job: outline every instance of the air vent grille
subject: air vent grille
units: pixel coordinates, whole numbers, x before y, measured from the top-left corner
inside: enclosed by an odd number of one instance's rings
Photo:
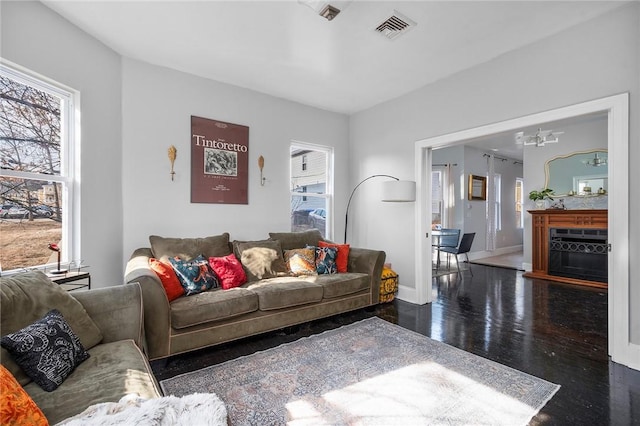
[[[388,18],[381,23],[376,27],[376,31],[381,34],[392,40],[405,33],[416,25],[418,25],[415,22],[398,12],[394,10],[393,15]]]

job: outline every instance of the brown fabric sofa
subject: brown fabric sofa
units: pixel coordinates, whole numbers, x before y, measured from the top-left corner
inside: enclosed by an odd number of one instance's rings
[[[69,293],[50,281],[42,271],[30,271],[0,278],[0,300],[2,336],[13,333],[41,318],[52,309],[58,309],[91,356],[76,367],[58,388],[51,392],[45,391],[24,373],[5,349],[1,348],[0,359],[3,366],[9,370],[46,416],[51,425],[78,414],[93,404],[118,401],[127,394],[136,393],[143,398],[156,398],[162,395],[143,351],[144,343],[142,297],[140,286],[135,284]]]
[[[348,263],[348,272],[313,276],[281,276],[251,280],[242,286],[226,290],[213,290],[180,298],[169,302],[160,280],[149,266],[149,258],[159,255],[150,248],[138,248],[131,256],[125,271],[125,283],[140,282],[144,301],[144,323],[150,361],[246,337],[377,304],[379,300],[380,279],[385,258],[385,252],[359,248],[350,248]],[[162,239],[164,253],[187,253],[194,257],[203,252],[223,256],[230,253],[240,242],[224,244],[224,235],[200,239]],[[283,251],[317,244],[323,238],[317,229],[303,232],[270,233],[269,241],[278,241]],[[196,245],[196,249],[188,251],[189,244]],[[150,237],[151,242],[158,244],[158,238]],[[166,247],[166,243],[173,243],[175,248]]]

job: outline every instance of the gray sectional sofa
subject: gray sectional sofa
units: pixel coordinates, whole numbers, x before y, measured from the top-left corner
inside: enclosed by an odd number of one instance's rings
[[[66,379],[55,390],[48,392],[30,379],[5,349],[1,348],[0,359],[3,366],[15,377],[52,425],[77,414],[94,404],[106,402],[116,402],[126,395],[136,393],[146,399],[156,398],[162,395],[143,351],[144,343],[142,300],[140,286],[135,284],[69,293],[50,281],[43,272],[36,270],[0,278],[0,311],[3,336],[18,331],[40,319],[52,309],[59,310],[90,356],[76,367]]]
[[[135,249],[128,262],[125,273],[125,283],[140,283],[144,302],[144,324],[150,360],[165,358],[169,356],[223,343],[246,337],[377,304],[379,300],[379,288],[385,252],[359,248],[350,248],[348,260],[348,271],[344,273],[307,276],[280,276],[261,278],[247,274],[249,281],[241,286],[227,290],[217,289],[178,298],[170,303],[160,280],[149,264],[149,258],[177,255],[194,258],[200,254],[219,256],[225,256],[248,242],[229,242],[227,233],[214,237],[190,239],[150,237],[151,247]],[[269,245],[275,241],[283,251],[317,245],[323,236],[316,230],[301,232],[270,233],[269,241],[255,242],[259,245]]]

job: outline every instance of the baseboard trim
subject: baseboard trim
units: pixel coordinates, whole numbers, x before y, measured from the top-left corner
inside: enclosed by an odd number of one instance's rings
[[[489,251],[485,250],[483,251],[469,252],[469,259],[473,261],[474,260],[479,260],[488,257],[498,256],[523,251],[523,245],[517,245],[515,246],[506,247],[498,248],[493,251]]]

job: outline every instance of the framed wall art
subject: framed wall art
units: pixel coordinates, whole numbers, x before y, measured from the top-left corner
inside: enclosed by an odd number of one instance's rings
[[[469,174],[468,191],[468,200],[486,200],[486,178],[487,177]]]
[[[249,128],[246,126],[193,116],[191,116],[191,203],[248,204],[248,146]]]

